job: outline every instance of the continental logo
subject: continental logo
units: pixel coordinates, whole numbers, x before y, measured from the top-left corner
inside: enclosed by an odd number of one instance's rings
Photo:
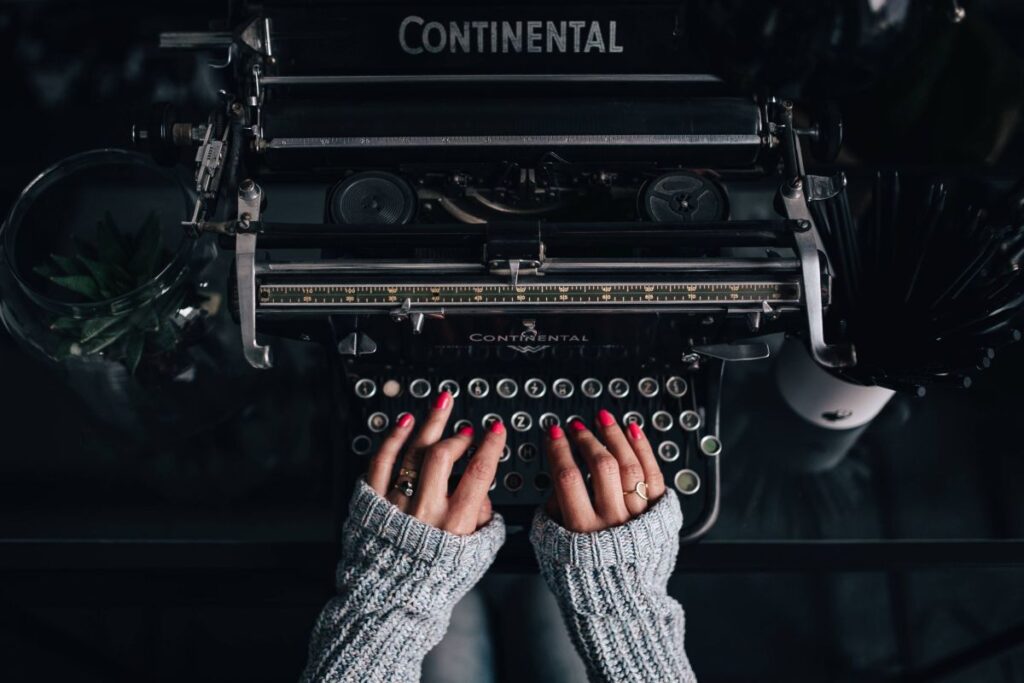
[[[404,18],[399,25],[398,38],[402,50],[411,55],[450,53],[473,54],[621,54],[625,48],[619,43],[617,21],[570,20],[544,21],[537,20],[511,21],[480,20],[447,21],[427,20],[419,16],[411,15]]]

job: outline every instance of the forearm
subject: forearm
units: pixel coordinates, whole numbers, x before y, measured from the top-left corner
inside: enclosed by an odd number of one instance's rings
[[[504,538],[504,525],[499,515],[471,536],[456,536],[430,526],[405,514],[359,481],[343,531],[343,554],[337,573],[338,595],[325,606],[313,631],[304,681],[418,681],[422,659],[443,637],[454,605],[479,579],[490,565]]]
[[[589,677],[595,681],[696,681],[684,649],[685,616],[680,605],[667,594],[667,582],[675,563],[681,514],[676,496],[670,491],[652,507],[640,516],[621,526],[589,534],[570,533],[540,511],[535,518],[531,536],[543,576],[557,598],[574,643],[587,666]]]

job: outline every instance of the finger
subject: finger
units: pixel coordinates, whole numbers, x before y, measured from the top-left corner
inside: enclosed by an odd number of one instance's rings
[[[468,464],[449,502],[447,528],[454,533],[471,533],[475,528],[479,508],[487,498],[491,484],[494,480],[507,436],[503,422],[497,421],[492,423]]]
[[[557,502],[565,528],[575,532],[587,532],[599,528],[598,519],[588,494],[583,476],[573,458],[569,444],[562,430],[555,425],[549,430],[546,441],[547,456]]]
[[[645,473],[630,443],[613,417],[607,411],[601,410],[598,415],[598,431],[602,440],[618,463],[623,492],[632,492],[624,494],[623,500],[626,507],[631,516],[636,516],[642,513],[647,507],[647,502],[641,497],[635,493],[638,482],[645,481]],[[629,427],[637,427],[634,423]]]
[[[623,488],[618,463],[615,458],[593,433],[585,428],[574,432],[574,440],[591,474],[591,482],[594,493],[594,507],[598,517],[606,523],[614,525],[622,524],[630,518],[624,501]],[[606,411],[600,411],[598,420],[602,419],[602,414],[611,417]]]
[[[438,442],[426,449],[423,464],[418,476],[416,491],[412,499],[411,514],[417,518],[437,526],[441,521],[440,517],[447,507],[448,482],[455,462],[464,455],[472,441],[473,429],[467,426],[460,430],[457,435]]]
[[[414,419],[410,413],[404,413],[397,421],[395,426],[381,444],[376,453],[371,459],[367,475],[367,482],[380,496],[386,496],[391,478],[393,468],[403,445],[410,435]]]
[[[428,447],[439,441],[444,435],[445,427],[450,415],[454,401],[450,392],[445,391],[437,396],[431,410],[418,431],[409,443],[403,458],[403,467],[413,470],[419,470],[424,451]]]
[[[644,472],[644,479],[647,485],[647,493],[650,504],[659,499],[665,492],[665,480],[650,443],[643,431],[638,425],[632,424],[627,429],[627,437],[630,442]]]

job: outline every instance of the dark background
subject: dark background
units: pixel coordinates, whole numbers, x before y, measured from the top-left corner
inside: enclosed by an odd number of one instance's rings
[[[327,357],[313,346],[279,343],[276,369],[234,378],[246,399],[199,433],[152,441],[129,439],[98,422],[56,373],[30,357],[0,332],[0,676],[5,680],[294,680],[304,663],[306,638],[318,610],[331,593],[337,524],[343,508],[331,483],[335,460]],[[756,448],[730,450],[724,464],[725,496],[722,519],[706,543],[682,551],[671,589],[688,610],[687,648],[703,681],[914,679],[964,653],[967,664],[939,680],[1024,682],[1024,503],[1020,494],[1024,471],[1020,432],[1023,350],[1005,349],[969,391],[932,391],[925,399],[896,398],[838,467],[818,475],[783,474]],[[165,7],[135,3],[8,2],[0,4],[0,82],[5,137],[0,158],[0,206],[6,211],[22,186],[49,164],[78,150],[126,145],[132,107],[159,99],[211,104],[219,82],[202,57],[163,56],[155,49],[158,31],[203,28],[220,4],[179,2]],[[919,109],[906,113],[899,64],[886,65],[876,86],[845,95],[849,134],[842,162],[858,167],[933,166],[962,173],[1020,172],[1024,138],[1020,117],[1024,8],[1008,0],[969,4],[970,28],[934,57],[934,75]],[[725,395],[726,425],[778,398],[765,389],[769,363],[730,372]]]

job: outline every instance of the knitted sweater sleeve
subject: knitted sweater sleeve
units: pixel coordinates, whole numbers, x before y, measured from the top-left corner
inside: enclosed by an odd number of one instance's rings
[[[696,683],[684,647],[684,615],[682,607],[667,594],[667,583],[675,563],[682,519],[679,502],[674,492],[670,490],[646,512],[623,525],[593,533],[573,533],[560,526],[539,509],[535,516],[531,531],[531,538],[543,576],[556,597],[574,644],[584,661],[591,681],[676,681]]]
[[[418,681],[423,658],[444,636],[454,604],[474,586],[493,561],[505,535],[503,519],[496,513],[491,522],[470,536],[458,536],[442,531],[401,512],[361,480],[351,500],[349,516],[343,527],[342,556],[336,573],[338,595],[329,601],[320,614],[311,637],[307,664],[301,680],[305,682],[395,682]]]

